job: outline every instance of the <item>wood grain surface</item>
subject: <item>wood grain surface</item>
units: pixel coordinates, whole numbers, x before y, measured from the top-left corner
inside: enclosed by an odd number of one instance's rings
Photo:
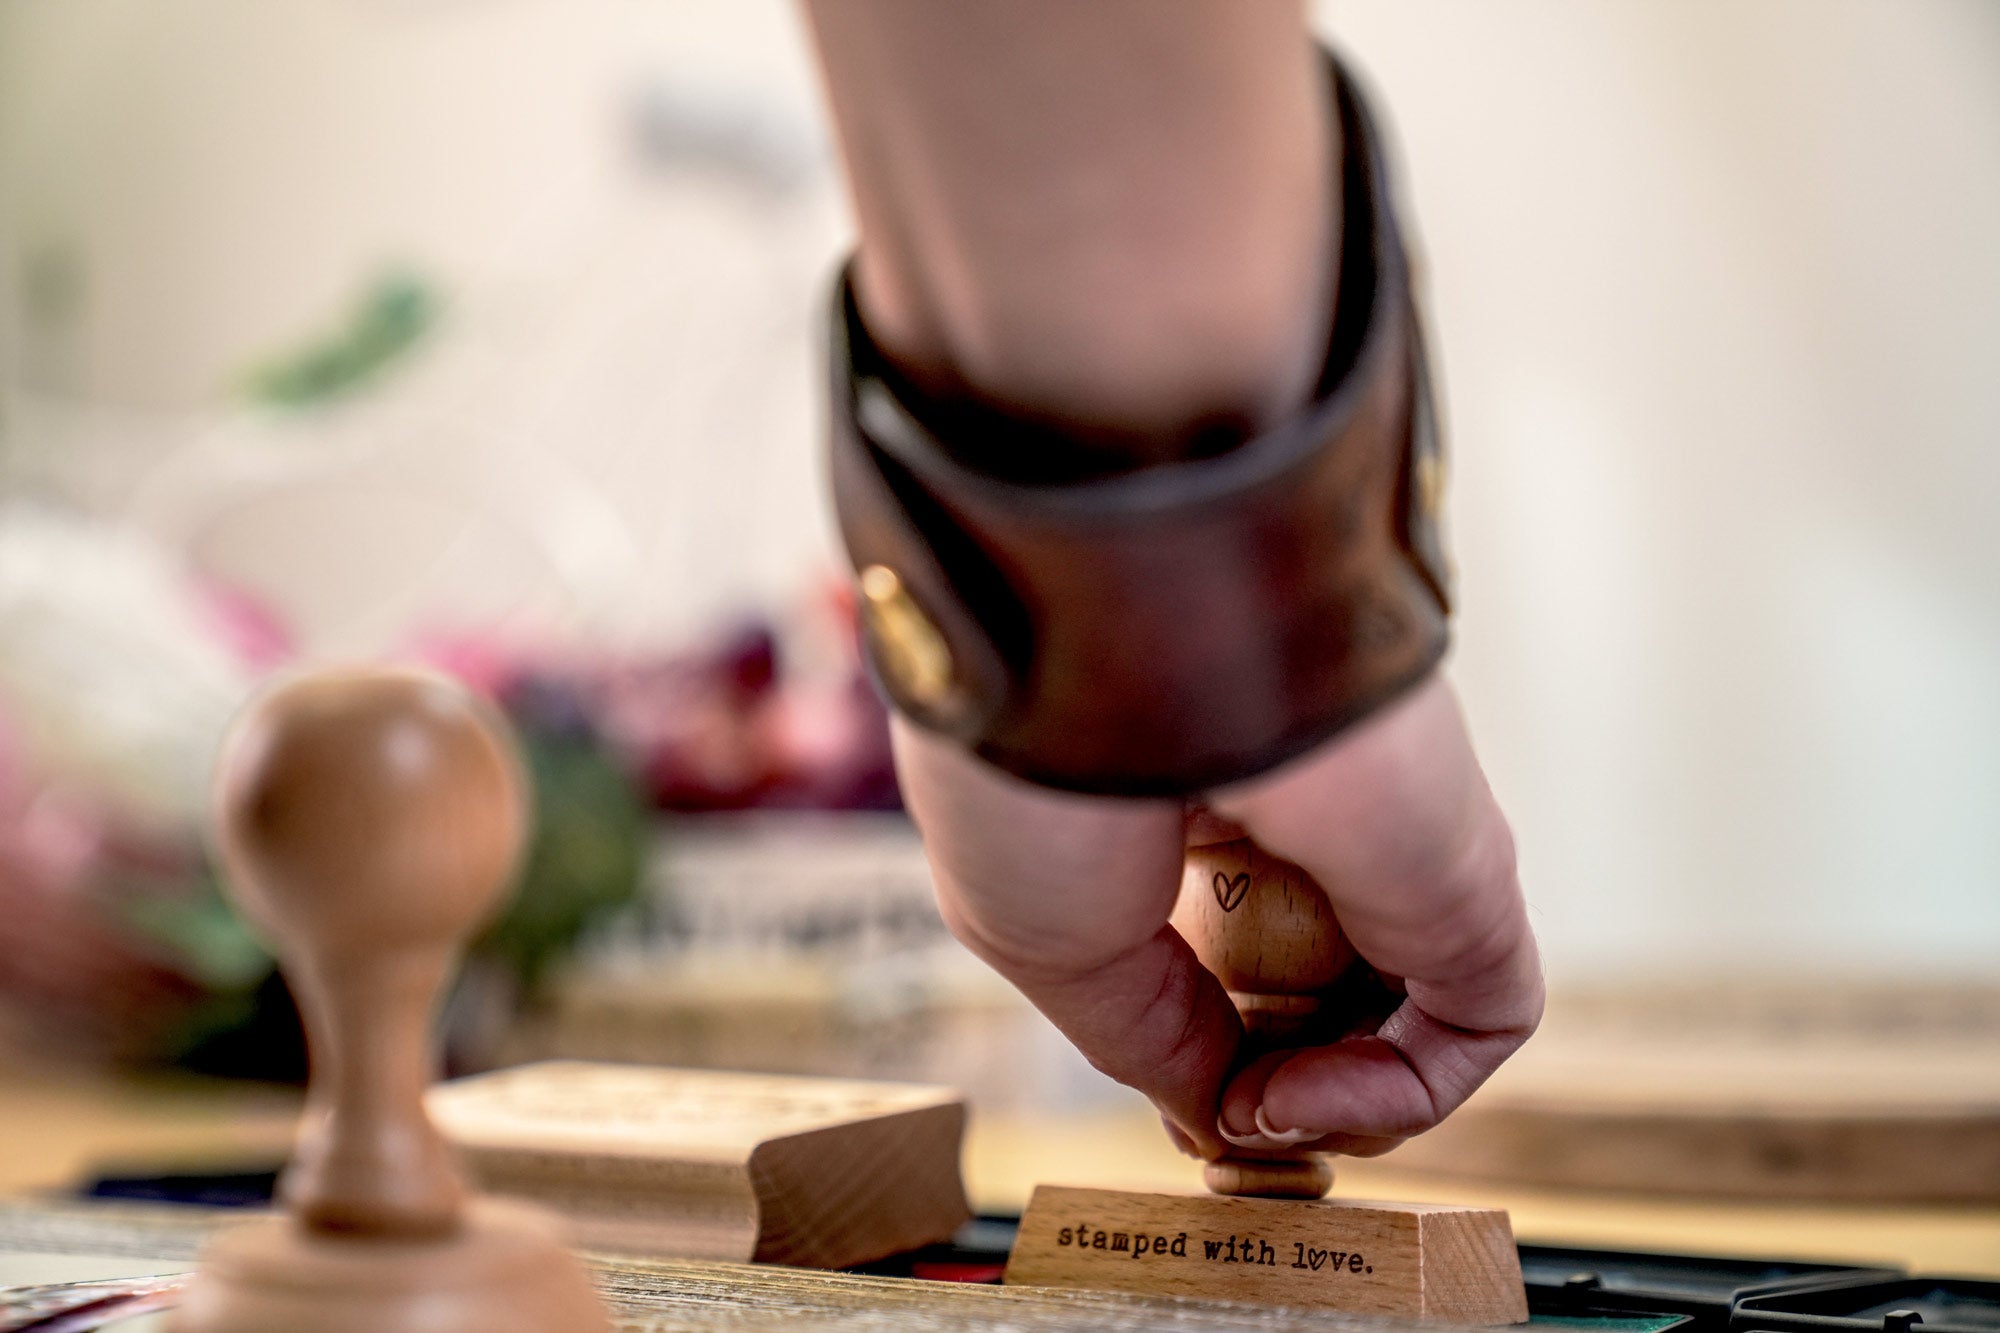
[[[691,1333],[724,1328],[752,1333],[830,1330],[840,1333],[927,1333],[943,1328],[1016,1333],[1092,1328],[1118,1333],[1158,1330],[1177,1333],[1408,1333],[1419,1326],[1403,1320],[1112,1293],[987,1286],[825,1273],[774,1266],[585,1256],[620,1333]],[[0,1253],[54,1253],[128,1257],[143,1263],[192,1257],[212,1230],[241,1216],[216,1210],[67,1204],[0,1204]]]

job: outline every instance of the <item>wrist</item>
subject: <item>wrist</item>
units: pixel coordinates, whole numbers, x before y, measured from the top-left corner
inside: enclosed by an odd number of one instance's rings
[[[832,472],[843,532],[861,579],[869,652],[883,686],[906,715],[1012,773],[1049,786],[1128,795],[1185,793],[1252,776],[1304,752],[1423,681],[1446,648],[1447,591],[1435,513],[1438,468],[1421,339],[1380,153],[1357,93],[1342,79],[1336,89],[1345,145],[1339,299],[1309,402],[1272,427],[1166,466],[1078,469],[1091,446],[1012,407],[926,395],[883,353],[844,282],[833,331],[836,372]]]
[[[1335,268],[1340,164],[1323,68],[1296,0],[1196,0],[1164,10],[1147,0],[1037,0],[975,8],[898,0],[841,0],[809,6],[860,228],[854,275],[859,311],[882,354],[925,395],[1001,404],[1024,419],[1059,424],[1083,448],[1124,452],[1132,463],[1173,460],[1191,437],[1227,419],[1243,437],[1305,402],[1319,368]]]
[[[1032,263],[989,261],[955,284],[934,271],[922,253],[885,260],[863,240],[853,268],[857,309],[883,357],[926,398],[979,402],[1058,433],[1077,448],[1134,467],[1213,452],[1217,435],[1245,439],[1307,402],[1323,361],[1338,272],[1338,183],[1329,173],[1323,126],[1316,162],[1261,199],[1234,199],[1228,219],[1187,217],[1168,235],[1145,221],[1164,209],[1134,199],[1095,236],[1078,236]]]

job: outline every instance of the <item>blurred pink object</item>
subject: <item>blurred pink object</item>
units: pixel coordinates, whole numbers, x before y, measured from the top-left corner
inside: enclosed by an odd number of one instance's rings
[[[293,660],[296,650],[291,634],[268,603],[239,588],[210,577],[196,576],[197,591],[215,637],[245,665],[264,671],[274,670]]]
[[[533,669],[529,664],[534,655],[498,639],[469,632],[421,634],[409,646],[407,656],[452,676],[477,693],[493,701],[502,698],[510,687]]]
[[[603,676],[601,698],[610,733],[636,760],[655,806],[666,811],[697,812],[776,807],[831,810],[900,808],[889,747],[886,711],[867,682],[854,643],[853,604],[836,593],[821,599],[821,609],[831,613],[846,652],[833,677],[802,681],[786,670],[776,633],[762,622],[744,622],[705,647],[662,661],[626,665]]]
[[[845,580],[829,580],[807,601],[808,627],[835,647],[834,659],[812,674],[791,669],[779,629],[761,616],[745,616],[692,648],[667,653],[599,657],[585,650],[536,648],[477,632],[434,633],[414,639],[406,654],[438,668],[545,728],[566,717],[603,736],[622,757],[656,809],[686,813],[774,807],[836,810],[900,808],[888,739],[887,713],[866,679],[859,652],[855,602]]]
[[[0,895],[11,893],[15,887],[29,885],[60,891],[80,881],[103,841],[97,822],[40,791],[30,780],[19,742],[4,716],[0,714]],[[9,941],[12,922],[0,914],[0,953]]]
[[[26,771],[12,733],[0,717],[0,1003],[14,1007],[23,1021],[16,1025],[38,1043],[74,1056],[142,1048],[195,992],[164,960],[154,957],[121,929],[99,890],[106,864],[118,858],[104,815],[80,795],[36,786]]]

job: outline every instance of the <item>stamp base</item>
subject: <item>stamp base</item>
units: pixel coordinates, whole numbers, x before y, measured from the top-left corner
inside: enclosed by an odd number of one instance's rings
[[[1004,1279],[1008,1284],[1115,1291],[1399,1316],[1418,1320],[1485,1325],[1523,1323],[1527,1318],[1526,1297],[1508,1215],[1502,1210],[1430,1204],[1236,1198],[1038,1186],[1030,1200]]]

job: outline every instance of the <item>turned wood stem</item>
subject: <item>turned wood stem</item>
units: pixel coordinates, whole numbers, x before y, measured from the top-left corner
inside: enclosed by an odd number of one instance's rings
[[[451,960],[431,950],[344,959],[335,967],[286,966],[302,1010],[319,1016],[307,1029],[311,1072],[304,1125],[281,1187],[285,1201],[308,1226],[335,1231],[417,1234],[445,1231],[455,1227],[466,1193],[449,1149],[424,1112],[423,1097],[436,1063],[429,1028]]]

